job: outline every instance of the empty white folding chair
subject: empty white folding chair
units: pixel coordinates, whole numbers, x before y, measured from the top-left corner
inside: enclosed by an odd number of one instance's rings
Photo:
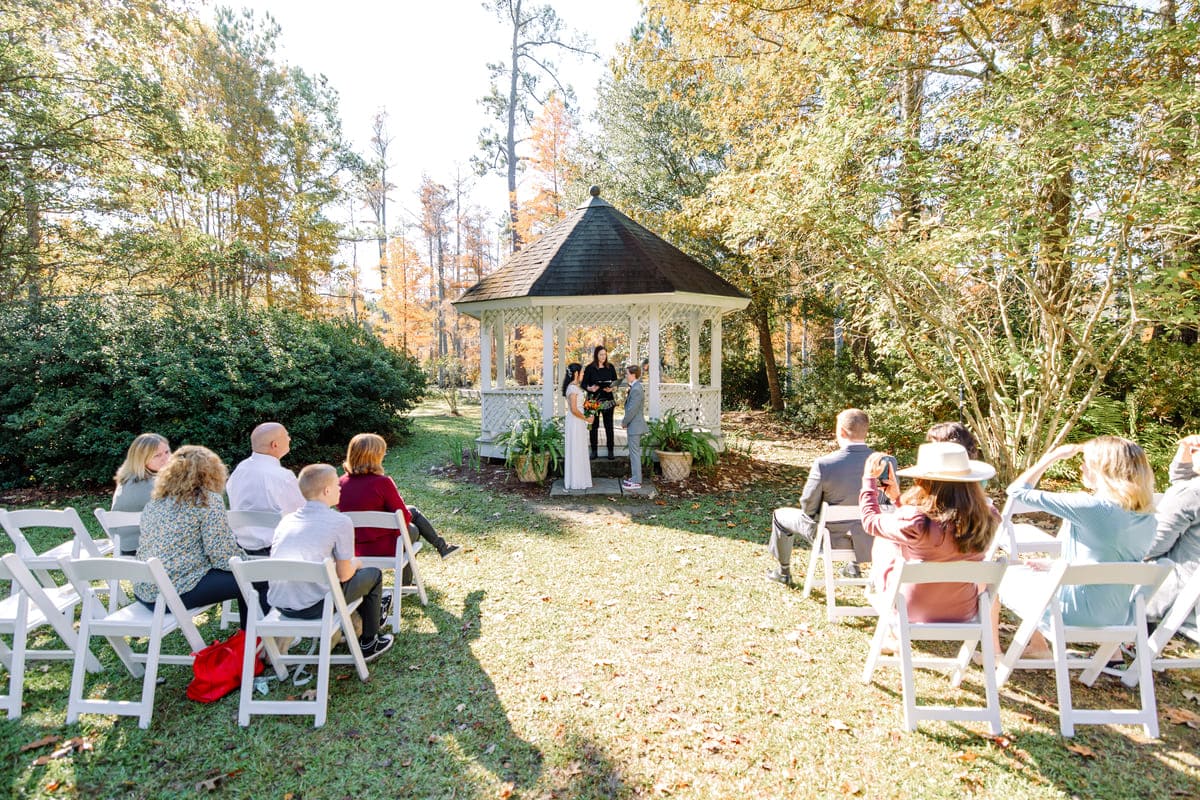
[[[159,559],[152,558],[145,562],[133,559],[89,559],[73,560],[64,557],[59,563],[83,601],[79,630],[80,645],[77,649],[67,711],[67,724],[75,723],[81,713],[113,714],[138,717],[139,728],[148,728],[152,713],[159,664],[192,665],[193,653],[207,646],[194,624],[193,617],[209,609],[211,605],[190,609],[185,608]],[[132,676],[143,678],[140,700],[132,701],[85,698],[84,654],[90,637],[101,636],[106,638]],[[122,605],[114,611],[107,611],[98,596],[118,581],[157,583],[159,594],[152,610],[133,598],[121,597]],[[161,653],[162,639],[176,629],[182,633],[189,647],[189,655],[165,655]],[[128,637],[144,637],[148,640],[146,653],[134,652],[127,641]]]
[[[1016,562],[1023,553],[1045,553],[1052,557],[1058,557],[1061,552],[1061,542],[1058,537],[1030,523],[1014,522],[1013,517],[1020,514],[1039,513],[1043,510],[1028,505],[1010,496],[1006,502],[1001,513],[1001,521],[985,556],[990,561],[999,550],[1004,550],[1010,562]]]
[[[130,549],[123,547],[123,543],[119,541],[119,537],[114,531],[121,528],[140,527],[141,512],[125,511],[113,511],[100,508],[95,508],[93,513],[112,545],[112,552],[115,557],[120,557],[123,549]],[[131,549],[136,550],[136,546]]]
[[[421,546],[419,539],[414,545],[409,526],[405,521],[402,511],[390,512],[346,512],[356,528],[367,527],[384,528],[398,531],[395,556],[374,556],[360,557],[363,565],[386,570],[394,570],[394,583],[392,607],[386,621],[395,632],[399,632],[400,622],[401,600],[403,595],[416,594],[422,605],[427,605],[428,601],[423,582],[415,557]],[[406,566],[410,567],[413,584],[403,586],[403,571]]]
[[[236,535],[239,529],[247,527],[266,527],[273,528],[277,527],[282,518],[281,513],[269,511],[228,511],[227,515],[230,526]],[[224,631],[238,615],[233,609],[233,600],[227,600],[222,603],[219,628]],[[249,555],[248,559],[258,558]]]
[[[831,523],[851,522],[861,520],[860,511],[858,505],[832,505],[823,502],[820,510],[804,586],[801,597],[807,598],[815,584],[818,567],[824,567],[824,585],[827,619],[832,622],[849,617],[867,617],[876,616],[878,612],[872,607],[842,606],[837,605],[837,589],[843,587],[865,588],[870,584],[869,578],[843,576],[835,569],[835,565],[858,563],[853,549],[832,549],[831,537],[827,526]]]
[[[313,714],[315,727],[321,727],[326,719],[331,664],[354,664],[360,679],[365,682],[369,674],[350,615],[362,603],[361,599],[346,603],[333,560],[328,558],[321,563],[270,558],[247,561],[234,557],[229,562],[244,596],[254,596],[253,583],[264,581],[298,581],[319,584],[325,589],[324,609],[321,618],[309,620],[284,616],[277,608],[264,616],[257,604],[250,604],[247,617],[246,642],[256,642],[261,638],[267,656],[279,677],[287,676],[287,664],[318,663],[316,694],[313,700],[259,700],[254,697],[254,648],[246,646],[244,656],[238,718],[239,726],[249,725],[251,715],[278,715]],[[280,652],[275,639],[287,637],[301,638],[314,637],[319,641],[316,655],[286,655]],[[340,630],[350,651],[350,655],[332,656],[334,633]]]
[[[863,683],[869,683],[877,666],[884,663],[899,666],[901,672],[905,727],[915,731],[920,720],[986,721],[992,734],[1000,734],[1001,726],[998,690],[995,673],[994,633],[992,628],[991,609],[997,587],[1006,567],[1004,562],[963,562],[904,562],[894,584],[880,600],[880,616],[862,677]],[[971,620],[963,622],[910,622],[902,589],[906,586],[933,583],[966,583],[981,586],[978,614]],[[951,686],[958,687],[978,646],[982,649],[986,705],[982,708],[954,706],[922,706],[917,704],[914,675],[914,668],[938,669],[951,672]],[[956,657],[916,656],[912,650],[912,641],[959,641],[963,643]],[[893,624],[899,640],[896,656],[882,655],[882,648]]]
[[[1149,738],[1158,737],[1157,711],[1150,659],[1138,659],[1140,709],[1075,709],[1072,704],[1070,670],[1082,670],[1081,681],[1090,685],[1122,643],[1134,642],[1138,654],[1149,653],[1145,611],[1146,602],[1170,571],[1167,567],[1154,564],[1126,562],[1073,565],[1059,561],[1052,565],[1041,592],[1044,597],[1033,598],[1028,608],[1035,611],[1023,619],[1008,650],[1003,654],[997,667],[997,682],[1002,687],[1014,669],[1055,669],[1061,733],[1066,737],[1073,736],[1076,724],[1141,724]],[[1114,585],[1130,587],[1134,621],[1130,624],[1103,626],[1067,626],[1062,619],[1060,592],[1062,586]],[[1048,608],[1050,616],[1051,633],[1047,638],[1052,650],[1051,659],[1022,658],[1024,651]],[[1068,654],[1067,644],[1076,643],[1097,643],[1097,648],[1091,656],[1077,657]]]
[[[86,557],[99,557],[110,554],[114,544],[109,540],[94,540],[74,508],[68,507],[60,510],[52,509],[0,510],[0,526],[13,542],[14,551],[47,588],[57,585],[49,572],[59,570],[59,559],[65,556],[75,559]],[[48,528],[70,531],[71,537],[39,553],[29,541],[27,531],[33,528]]]
[[[1148,652],[1151,657],[1151,666],[1156,671],[1168,669],[1200,669],[1200,658],[1169,657],[1165,653],[1168,644],[1177,633],[1196,643],[1200,643],[1200,570],[1198,570],[1182,588],[1173,603],[1148,639]],[[1136,686],[1140,680],[1142,658],[1140,652],[1122,675],[1122,680],[1128,687]]]
[[[0,633],[13,635],[13,644],[11,649],[0,639],[0,661],[10,674],[8,695],[0,697],[0,709],[6,709],[9,720],[21,716],[25,665],[28,660],[73,660],[79,640],[74,627],[74,607],[79,604],[79,597],[72,585],[44,588],[15,553],[9,553],[0,557],[0,581],[11,581],[11,595],[0,601]],[[68,649],[29,649],[28,635],[43,627],[51,627]],[[85,651],[84,664],[89,671],[95,672],[101,669],[100,663],[90,651]]]

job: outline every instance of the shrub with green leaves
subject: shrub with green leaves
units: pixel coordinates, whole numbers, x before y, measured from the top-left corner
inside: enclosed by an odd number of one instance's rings
[[[346,321],[318,320],[287,311],[232,306],[182,297],[160,299],[83,297],[60,304],[0,306],[0,473],[0,485],[76,486],[109,483],[133,436],[148,430],[167,436],[173,445],[200,444],[213,449],[230,465],[248,454],[250,429],[264,420],[284,422],[292,436],[291,466],[318,461],[340,462],[349,438],[359,432],[375,432],[394,442],[408,431],[406,413],[422,398],[426,377],[413,359],[386,346],[371,333]]]

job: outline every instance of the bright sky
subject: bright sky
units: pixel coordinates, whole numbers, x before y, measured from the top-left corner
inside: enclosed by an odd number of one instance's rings
[[[505,61],[512,34],[480,0],[223,0],[230,5],[270,13],[281,27],[278,58],[311,73],[323,73],[339,93],[344,134],[358,151],[366,154],[373,115],[383,106],[389,111],[391,180],[397,187],[391,200],[410,211],[417,208],[416,192],[423,172],[449,186],[459,164],[464,175],[470,173],[469,159],[477,152],[478,133],[489,122],[478,100],[490,91],[487,63]],[[555,56],[562,81],[574,86],[585,125],[595,106],[595,88],[618,44],[625,41],[640,17],[640,0],[550,0],[567,27],[589,34],[602,60],[579,61],[565,53]],[[507,200],[503,178],[480,178],[473,197],[475,203],[500,212]],[[359,248],[359,263],[372,263],[373,247]]]

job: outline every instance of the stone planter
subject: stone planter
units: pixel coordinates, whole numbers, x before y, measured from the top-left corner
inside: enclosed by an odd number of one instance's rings
[[[675,452],[655,451],[660,463],[664,481],[682,481],[690,475],[693,459],[692,452]]]
[[[513,463],[515,471],[519,481],[528,483],[530,482],[543,483],[547,477],[550,458],[549,453],[515,455]]]

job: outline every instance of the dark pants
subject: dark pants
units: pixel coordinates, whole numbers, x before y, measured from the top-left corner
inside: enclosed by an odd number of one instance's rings
[[[607,453],[610,460],[614,454],[614,407],[610,407],[601,411],[594,416],[590,431],[590,447],[592,457],[596,457],[598,450],[598,430],[602,418],[606,433]]]
[[[230,571],[211,569],[194,588],[179,595],[186,608],[190,609],[234,599],[237,604],[240,628],[245,629],[247,620],[247,610],[236,580]],[[261,583],[261,590],[258,583],[254,585],[258,593],[258,601],[264,614],[270,611],[270,607],[266,599],[266,583]],[[143,605],[152,609],[155,603],[138,599]]]
[[[416,508],[410,506],[409,509],[413,525],[417,528],[419,535],[436,549],[439,554],[443,553],[447,547],[447,543],[436,531],[429,520]]]
[[[363,622],[360,641],[365,643],[374,640],[379,630],[381,613],[382,587],[382,573],[378,568],[365,567],[357,570],[351,578],[341,583],[343,594],[347,604],[363,597],[363,601],[357,610]],[[296,610],[288,609],[279,609],[285,616],[302,619],[318,619],[324,614],[324,599],[308,608]]]

